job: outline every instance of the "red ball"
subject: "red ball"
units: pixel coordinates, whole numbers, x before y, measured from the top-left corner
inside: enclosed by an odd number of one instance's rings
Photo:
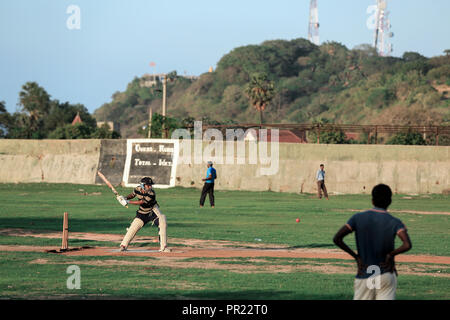
[[[296,222],[299,223],[300,221],[299,217],[298,219],[297,217]]]

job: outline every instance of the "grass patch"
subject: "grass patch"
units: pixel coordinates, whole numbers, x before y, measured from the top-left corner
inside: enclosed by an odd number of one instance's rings
[[[80,298],[202,299],[351,299],[353,294],[353,275],[343,274],[327,274],[310,272],[241,274],[223,270],[151,266],[154,258],[130,257],[89,257],[54,255],[36,252],[0,252],[0,298],[26,298],[49,297]],[[315,199],[313,195],[261,192],[216,191],[216,208],[198,208],[199,190],[194,189],[174,188],[156,190],[162,212],[167,215],[169,243],[171,238],[238,241],[242,243],[275,244],[296,248],[336,248],[331,240],[337,230],[358,210],[370,208],[370,195],[350,195],[334,196],[328,201]],[[61,232],[63,212],[69,212],[69,229],[73,232],[123,234],[135,216],[135,207],[127,209],[120,206],[105,186],[58,184],[0,184],[0,200],[3,204],[0,214],[0,228],[19,228],[29,230]],[[450,256],[448,216],[393,213],[407,225],[413,244],[410,254],[424,254]],[[432,273],[440,271],[448,274],[448,268],[429,269],[431,276],[399,275],[398,299],[448,299],[449,278],[433,277]],[[439,195],[420,196],[394,195],[392,210],[449,211],[449,196]],[[214,259],[215,263],[247,266],[282,265],[315,265],[327,263],[337,266],[349,266],[341,260],[326,260],[279,258]],[[147,261],[146,266],[118,265],[82,265],[82,290],[70,290],[66,288],[67,266],[78,261],[105,261],[109,259],[128,261]],[[15,245],[59,246],[61,240],[29,237],[0,236],[0,245]],[[117,246],[117,242],[108,242],[70,239],[70,246]],[[157,237],[157,228],[146,226],[137,236]],[[136,247],[156,246],[156,243],[134,243]],[[355,249],[354,237],[349,235],[346,242]],[[49,264],[30,263],[37,259],[47,259]],[[131,188],[117,188],[121,194],[129,194]],[[294,221],[300,217],[300,224]],[[200,260],[195,258],[184,262]]]

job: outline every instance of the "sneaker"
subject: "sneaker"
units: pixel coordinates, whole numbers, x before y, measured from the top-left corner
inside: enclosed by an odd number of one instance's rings
[[[161,249],[160,248],[159,252],[171,252],[171,250],[170,249],[166,247],[167,248]]]
[[[123,251],[127,251],[127,248],[126,247],[121,245],[120,247],[120,251],[123,252]]]

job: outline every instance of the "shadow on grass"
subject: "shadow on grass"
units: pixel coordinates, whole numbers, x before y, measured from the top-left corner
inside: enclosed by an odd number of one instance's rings
[[[108,295],[110,294],[96,296],[95,294],[83,295],[83,294],[64,297],[64,295],[57,295],[58,299],[69,300],[77,300],[81,299],[86,300],[162,300],[188,300],[186,301],[195,300],[271,300],[326,300],[351,299],[351,296],[326,294],[321,295],[315,294],[307,294],[290,291],[284,291],[256,290],[233,291],[229,292],[213,290],[207,290],[199,292],[157,293],[143,294],[138,293],[133,295],[127,294],[123,295],[119,294]],[[48,299],[52,298],[50,295]]]
[[[307,248],[335,248],[337,247],[333,244],[319,244],[311,243],[313,244],[297,245],[286,247],[281,247],[283,248],[277,247],[272,247],[256,248],[259,250],[289,250]],[[249,249],[255,249],[255,247],[251,246],[242,246],[242,248]]]
[[[313,244],[297,245],[288,247],[288,249],[309,248],[335,248],[337,247],[333,244],[321,244],[311,243]]]
[[[133,217],[127,218],[88,219],[84,218],[84,219],[71,218],[69,214],[69,230],[73,232],[93,232],[97,233],[114,232],[123,232],[124,228],[129,226],[130,223]],[[63,222],[63,218],[61,214],[61,218],[0,218],[0,229],[11,228],[17,228],[27,230],[58,231],[62,231]]]
[[[128,227],[135,217],[134,214],[119,218],[85,218],[81,219],[77,218],[72,218],[69,213],[69,230],[73,232],[113,233],[123,233],[125,228]],[[61,214],[61,218],[42,218],[36,217],[28,218],[0,218],[0,229],[13,228],[17,228],[27,230],[42,230],[42,232],[46,232],[62,231],[63,217]],[[170,223],[170,228],[198,228],[199,226],[194,224],[176,223]],[[157,227],[151,225],[150,221],[145,227]]]

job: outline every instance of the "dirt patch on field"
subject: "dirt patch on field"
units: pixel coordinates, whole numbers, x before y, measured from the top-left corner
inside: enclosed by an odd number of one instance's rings
[[[288,245],[278,245],[259,243],[248,243],[220,240],[206,240],[194,239],[174,238],[170,238],[170,243],[189,247],[204,248],[220,248],[235,247],[258,248],[288,248]],[[53,239],[61,239],[61,232],[28,230],[17,228],[8,228],[4,229],[0,229],[0,235],[20,237],[20,236]],[[125,229],[123,235],[117,234],[105,234],[81,232],[69,232],[69,238],[72,239],[83,240],[100,241],[120,243],[125,235]],[[133,243],[158,243],[158,237],[141,236],[137,236],[133,239]]]
[[[389,210],[389,212],[394,213],[409,213],[413,214],[432,215],[450,215],[450,212],[446,212],[430,211],[425,211],[405,210]],[[366,209],[359,210],[355,209],[349,209],[351,210],[343,209],[335,209],[332,211],[337,211],[341,212],[343,211],[358,212],[362,212],[368,210]]]
[[[296,258],[329,259],[351,260],[351,257],[345,253],[337,249],[313,248],[291,248],[285,245],[268,244],[260,243],[248,243],[229,241],[192,239],[170,238],[170,243],[185,246],[183,247],[173,247],[171,252],[167,253],[151,252],[159,249],[149,247],[141,248],[131,246],[129,252],[113,252],[118,247],[102,247],[84,248],[80,250],[67,252],[62,254],[69,255],[108,256],[132,256],[155,257],[202,258],[234,258],[239,257],[254,258],[265,257]],[[38,231],[8,228],[10,229],[0,229],[0,235],[61,239],[61,233],[52,231]],[[416,255],[399,255],[397,261],[401,262],[432,263],[441,264],[450,264],[450,257],[442,256]],[[122,239],[123,235],[111,234],[105,234],[74,232],[70,232],[70,239],[77,239],[114,242],[119,243]],[[49,250],[57,250],[60,248],[54,247],[48,247],[16,245],[0,245],[0,251],[14,251],[45,252]],[[157,237],[152,237],[138,236],[133,241],[134,244],[139,243],[158,243]],[[141,249],[137,253],[136,248]]]
[[[432,215],[450,215],[450,212],[439,212],[423,211],[405,210],[390,210],[390,212],[399,213],[410,213],[415,214]]]
[[[152,248],[147,248],[138,250],[134,249],[124,252],[118,252],[116,247],[91,247],[59,254],[71,256],[119,256],[124,257],[128,256],[143,257],[152,257],[159,258],[163,257],[184,258],[258,258],[266,257],[281,258],[329,259],[353,260],[348,254],[332,249],[310,249],[306,248],[288,249],[277,249],[251,248],[247,249],[239,248],[194,248],[190,247],[180,249],[178,248],[172,248],[172,252],[167,252],[163,253],[157,252],[158,247]],[[401,255],[397,257],[396,262],[429,263],[450,265],[450,257],[444,256],[416,255]],[[35,252],[46,252],[49,250],[56,250],[59,248],[53,247],[31,246],[0,245],[0,251]]]
[[[162,253],[158,252],[156,247],[147,247],[131,246],[127,252],[117,252],[118,247],[86,247],[58,254],[72,256],[110,257],[110,259],[70,262],[76,264],[87,264],[103,266],[132,265],[147,268],[156,267],[190,268],[226,270],[237,273],[279,273],[302,272],[333,273],[354,273],[354,263],[352,258],[347,254],[337,249],[313,248],[291,248],[285,245],[281,245],[211,240],[185,239],[171,238],[170,243],[184,246],[172,247],[172,252]],[[430,275],[442,277],[450,276],[445,271],[441,273],[441,269],[446,270],[450,264],[450,257],[444,256],[416,255],[401,255],[395,260],[400,263],[398,269],[402,274],[421,275]],[[19,236],[60,239],[62,233],[56,232],[47,232],[18,229],[0,229],[0,235]],[[115,242],[119,243],[122,239],[122,235],[70,232],[70,239],[77,239]],[[57,247],[29,246],[25,245],[0,245],[0,252],[46,252],[60,249]],[[141,242],[152,243],[156,245],[158,241],[156,237],[142,237],[136,238],[133,244]],[[115,260],[114,257],[152,257],[146,261]],[[298,259],[334,259],[341,261],[337,263],[325,261],[302,263]],[[267,260],[267,258],[288,258],[297,259],[282,264]],[[37,264],[54,263],[51,259],[38,259],[31,262]],[[406,262],[419,264],[414,266],[400,264]]]
[[[157,267],[186,268],[226,270],[231,272],[243,274],[250,273],[289,273],[302,271],[306,272],[327,273],[331,274],[340,273],[352,273],[353,268],[344,266],[336,266],[330,263],[317,264],[285,265],[269,264],[265,265],[239,264],[240,261],[234,263],[233,261],[207,260],[202,260],[188,261],[184,258],[170,257],[164,257],[157,259],[153,259],[149,261],[106,260],[84,261],[72,261],[69,263],[78,265],[109,266],[124,266]],[[63,262],[56,262],[45,259],[39,259],[29,262],[32,264],[66,264]]]
[[[224,270],[239,274],[272,273],[284,273],[307,272],[330,274],[355,274],[355,264],[352,262],[338,263],[314,261],[306,261],[302,264],[297,261],[289,261],[284,264],[277,264],[276,262],[262,259],[236,260],[221,260],[217,259],[199,260],[195,260],[176,257],[161,257],[147,261],[133,261],[109,259],[108,260],[70,261],[71,264],[107,267],[124,266],[136,266],[145,270],[147,269],[152,270],[156,267],[185,268],[190,268],[212,270]],[[397,268],[399,273],[405,275],[411,275],[441,277],[450,277],[450,274],[440,272],[447,270],[449,266],[441,265],[399,265]],[[48,259],[37,259],[30,262],[32,264],[67,264],[60,261],[56,262]],[[202,289],[197,287],[189,287],[189,289]],[[180,286],[180,283],[175,286]],[[189,286],[191,284],[185,283]],[[156,274],[152,272],[152,275]]]

